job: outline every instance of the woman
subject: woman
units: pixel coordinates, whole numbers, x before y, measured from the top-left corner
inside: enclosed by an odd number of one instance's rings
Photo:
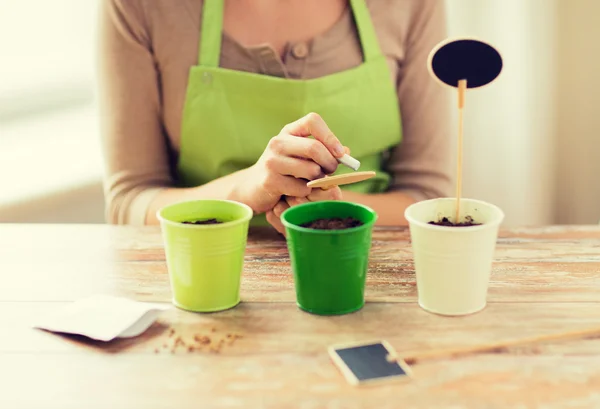
[[[379,213],[379,225],[404,225],[403,209],[415,201],[446,195],[450,186],[449,165],[448,113],[443,89],[430,78],[426,68],[427,53],[446,35],[443,0],[103,0],[101,26],[101,99],[106,170],[105,187],[109,222],[125,224],[155,224],[158,208],[178,201],[206,198],[230,199],[246,203],[280,232],[284,232],[279,217],[288,206],[308,201],[339,199],[366,204]],[[306,188],[306,182],[325,175],[350,171],[335,160],[349,150],[362,164],[360,170],[376,170],[377,178],[328,191]]]

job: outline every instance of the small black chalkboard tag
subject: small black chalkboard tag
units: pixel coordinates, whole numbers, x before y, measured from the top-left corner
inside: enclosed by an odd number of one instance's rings
[[[412,374],[408,365],[398,358],[393,348],[385,341],[375,341],[375,342],[355,344],[339,345],[329,347],[329,353],[333,361],[350,384],[357,385],[379,383],[402,380],[408,380]]]
[[[463,117],[463,111],[465,103],[465,94],[467,89],[478,88],[485,86],[493,82],[501,73],[503,66],[503,61],[501,55],[493,46],[480,40],[468,38],[456,38],[442,41],[433,48],[428,57],[427,66],[431,76],[442,85],[457,89],[458,101],[458,132],[457,157],[455,221],[460,220],[460,200],[462,192],[462,167],[463,133],[464,124]]]
[[[428,59],[428,68],[431,75],[444,85],[457,88],[460,80],[465,80],[468,89],[481,87],[490,84],[500,75],[503,67],[503,61],[499,52],[491,45],[480,40],[467,38],[458,38],[456,39],[449,39],[438,44],[431,52]]]

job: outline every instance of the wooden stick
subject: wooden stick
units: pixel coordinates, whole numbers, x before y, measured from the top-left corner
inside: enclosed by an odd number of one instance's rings
[[[458,82],[458,136],[457,173],[456,196],[456,207],[455,224],[459,224],[460,208],[460,200],[462,188],[462,171],[463,149],[463,129],[464,125],[463,118],[463,111],[465,100],[465,93],[467,86],[467,79],[463,79]]]
[[[534,344],[550,341],[558,341],[581,338],[585,338],[600,335],[600,327],[595,327],[581,330],[551,334],[513,340],[508,340],[472,346],[434,350],[403,357],[394,357],[397,359],[403,359],[406,363],[411,364],[422,361],[444,358],[448,358],[480,352],[499,351],[506,349],[510,347]]]

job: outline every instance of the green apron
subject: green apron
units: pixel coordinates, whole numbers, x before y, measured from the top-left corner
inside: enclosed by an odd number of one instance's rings
[[[278,134],[285,125],[313,112],[318,113],[333,132],[361,163],[360,171],[374,170],[378,176],[367,181],[345,186],[347,190],[365,193],[384,192],[389,184],[390,176],[384,169],[382,154],[401,141],[400,113],[396,91],[392,83],[386,60],[380,49],[369,13],[364,0],[350,0],[363,52],[364,62],[358,67],[316,79],[296,80],[219,68],[222,33],[223,0],[205,0],[202,17],[198,64],[190,69],[181,133],[181,144],[177,168],[177,176],[180,187],[198,186],[253,165],[259,159],[270,139]],[[267,223],[263,215],[253,218],[252,225],[261,225]],[[340,164],[335,174],[348,173],[350,169]]]

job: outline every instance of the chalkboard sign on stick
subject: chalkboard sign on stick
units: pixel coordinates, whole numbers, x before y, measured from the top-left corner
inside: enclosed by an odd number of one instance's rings
[[[460,213],[460,202],[462,183],[463,119],[463,110],[465,103],[465,93],[467,89],[480,88],[493,82],[500,74],[503,68],[503,60],[500,54],[494,47],[487,43],[473,38],[457,38],[443,41],[434,47],[429,56],[427,64],[430,75],[442,85],[458,89],[458,148],[456,196],[455,224],[460,223],[459,217]]]
[[[348,382],[353,385],[358,385],[379,383],[409,379],[412,374],[409,367],[402,360],[398,359],[395,350],[385,341],[376,341],[367,343],[360,343],[331,346],[328,350],[333,361],[340,370]]]

